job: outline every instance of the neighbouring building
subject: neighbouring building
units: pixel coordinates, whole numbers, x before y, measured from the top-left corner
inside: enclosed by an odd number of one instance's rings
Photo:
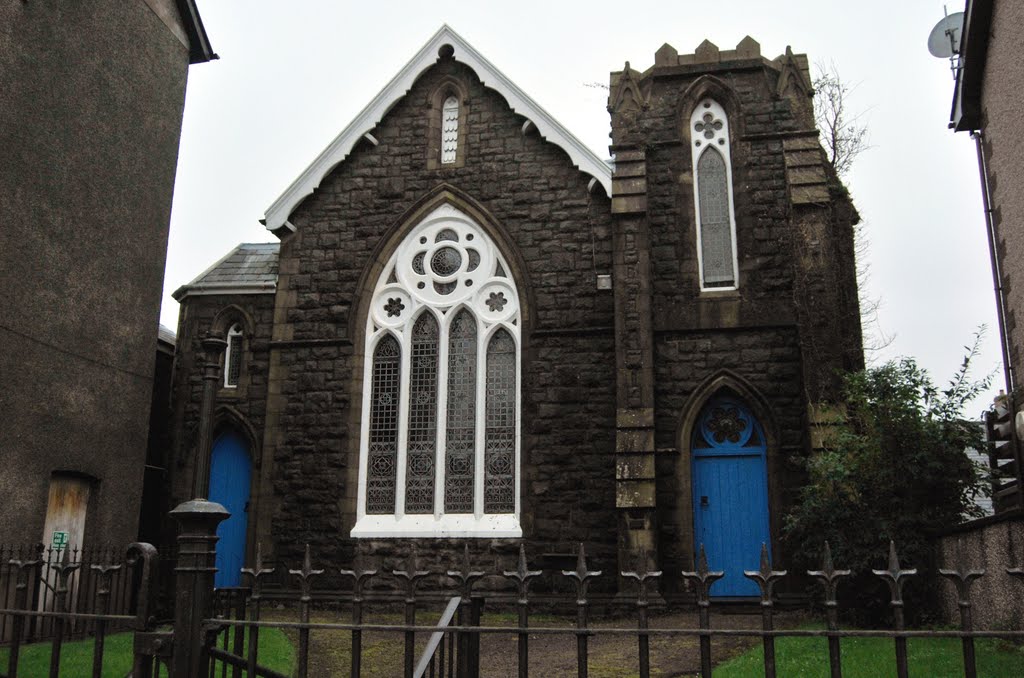
[[[1020,59],[1024,45],[1024,4],[991,0],[967,0],[965,7],[950,125],[955,132],[968,132],[975,138],[982,189],[984,221],[990,246],[1006,391],[997,398],[987,418],[990,464],[997,471],[992,500],[994,515],[953,527],[940,541],[939,548],[948,567],[954,564],[961,544],[970,567],[988,571],[973,587],[975,622],[986,627],[1024,630],[1024,589],[1004,572],[1006,568],[1024,568],[1024,399],[1019,380],[1019,367],[1024,359],[1024,121],[1019,110],[1019,93],[1024,84],[1024,66]],[[946,615],[952,623],[959,620],[956,596],[946,595]]]
[[[218,583],[229,585],[260,542],[265,556],[296,563],[306,542],[321,562],[346,563],[359,553],[389,563],[416,544],[422,557],[446,564],[465,539],[478,559],[511,559],[522,542],[537,564],[571,564],[578,541],[586,544],[596,566],[611,571],[645,557],[666,571],[665,592],[679,591],[678,576],[703,543],[713,566],[729,572],[714,591],[721,596],[749,596],[757,590],[738,570],[756,565],[762,541],[785,564],[780,520],[801,482],[801,460],[818,444],[817,427],[832,422],[840,372],[863,367],[852,230],[859,217],[819,146],[806,56],[791,53],[768,60],[749,36],[731,51],[703,42],[692,55],[663,46],[645,72],[626,66],[610,75],[611,162],[598,158],[461,37],[444,26],[270,207],[264,224],[281,242],[239,246],[174,295],[181,305],[173,386],[173,501],[189,495],[201,397],[201,337],[212,330],[228,340],[217,404],[210,495],[233,512],[221,529]]]
[[[189,65],[215,58],[193,0],[95,0],[91,2],[5,2],[0,7],[0,258],[0,399],[4,417],[0,429],[0,542],[123,546],[137,538],[157,344],[157,330],[173,186]]]

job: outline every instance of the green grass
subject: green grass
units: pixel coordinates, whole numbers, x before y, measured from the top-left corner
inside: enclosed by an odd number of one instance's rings
[[[961,641],[955,638],[909,638],[908,644],[909,675],[931,678],[958,678],[964,676]],[[896,675],[894,640],[880,638],[844,638],[841,644],[843,678],[885,678]],[[779,676],[806,678],[827,678],[829,674],[829,662],[827,640],[823,638],[797,638],[787,637],[776,640],[777,671]],[[1018,678],[1024,674],[1024,649],[993,639],[976,640],[976,650],[978,675],[985,678]],[[759,646],[721,665],[714,670],[714,678],[751,678],[763,675],[763,647]]]
[[[295,665],[295,653],[292,645],[281,630],[263,628],[260,632],[258,660],[261,665],[285,674],[291,674]],[[108,636],[105,640],[102,678],[123,678],[132,668],[133,633],[127,632]],[[61,678],[87,678],[91,676],[94,646],[94,639],[89,639],[62,643],[60,674]],[[20,646],[18,676],[32,677],[49,675],[51,644],[47,642]],[[0,672],[6,672],[9,658],[9,648],[0,648]]]

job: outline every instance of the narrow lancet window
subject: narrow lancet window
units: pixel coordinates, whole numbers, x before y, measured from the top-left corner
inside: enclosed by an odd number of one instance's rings
[[[487,350],[487,368],[486,389],[487,393],[485,450],[484,509],[486,513],[512,512],[515,507],[515,475],[514,471],[516,418],[516,354],[514,339],[505,330],[498,330],[489,343]]]
[[[461,310],[452,322],[449,333],[446,451],[445,474],[445,512],[450,513],[472,513],[474,504],[476,395],[477,383],[476,375],[477,343],[476,320],[468,310]]]
[[[454,164],[457,158],[458,138],[459,108],[458,99],[454,96],[448,96],[442,105],[441,146],[441,164]]]
[[[694,171],[694,191],[696,207],[701,285],[702,289],[735,288],[738,283],[736,269],[737,262],[735,220],[732,199],[732,184],[728,119],[724,110],[718,103],[708,99],[701,102],[691,116],[691,148]]]
[[[393,336],[387,335],[379,342],[374,352],[373,357],[367,468],[366,498],[366,512],[370,514],[392,514],[395,510],[395,502],[399,399],[401,368],[401,352],[398,343]]]
[[[430,313],[424,312],[414,324],[413,331],[409,391],[409,407],[405,512],[412,514],[433,512],[436,438],[437,376],[439,331],[437,322]]]
[[[235,324],[229,331],[227,337],[227,346],[225,354],[224,383],[224,387],[229,388],[237,388],[241,372],[242,346],[242,340],[243,336],[241,325]]]

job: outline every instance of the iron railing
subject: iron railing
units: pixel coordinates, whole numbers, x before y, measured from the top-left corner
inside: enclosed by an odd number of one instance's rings
[[[474,584],[486,576],[472,567],[467,546],[458,569],[436,572],[420,568],[414,551],[402,569],[385,573],[374,570],[335,570],[351,581],[351,589],[313,588],[313,583],[328,571],[313,568],[308,548],[301,568],[289,571],[299,588],[292,594],[299,607],[298,621],[264,620],[260,615],[264,579],[273,572],[258,556],[255,568],[243,570],[251,584],[251,593],[244,607],[237,604],[235,614],[206,619],[207,628],[218,629],[222,644],[230,627],[249,634],[248,657],[210,646],[209,656],[223,663],[219,673],[212,662],[210,676],[226,676],[224,666],[237,667],[233,677],[279,674],[259,668],[259,631],[268,628],[281,628],[297,637],[297,677],[306,678],[309,668],[311,631],[321,640],[327,633],[349,633],[350,675],[361,676],[363,634],[370,631],[397,634],[403,638],[403,675],[409,678],[425,675],[457,677],[488,676],[488,666],[481,667],[480,637],[484,635],[503,635],[517,638],[516,674],[522,678],[530,675],[529,645],[531,637],[559,635],[576,637],[576,675],[586,678],[590,659],[589,640],[596,636],[636,636],[636,665],[641,678],[651,675],[650,638],[698,638],[700,666],[693,669],[706,678],[711,678],[715,638],[748,637],[761,639],[764,676],[773,678],[779,673],[774,645],[779,637],[814,637],[828,640],[828,671],[833,678],[842,676],[841,649],[843,639],[869,637],[893,639],[893,663],[900,678],[908,676],[907,640],[911,638],[961,638],[964,676],[977,677],[975,639],[993,637],[1024,639],[1024,631],[975,631],[971,616],[971,586],[985,571],[969,569],[962,555],[953,567],[938,572],[956,587],[962,620],[958,630],[909,630],[904,625],[903,585],[918,572],[901,566],[894,545],[890,545],[887,568],[872,572],[889,585],[894,628],[869,630],[840,628],[837,589],[852,572],[835,568],[827,543],[820,569],[806,573],[823,587],[825,616],[823,629],[777,629],[774,588],[788,573],[772,569],[766,548],[762,549],[759,569],[744,574],[760,586],[760,628],[712,628],[711,610],[717,606],[710,589],[724,573],[710,569],[702,547],[694,570],[680,573],[692,587],[698,611],[697,628],[650,628],[650,599],[661,572],[640,568],[619,575],[634,583],[635,626],[611,628],[591,624],[588,586],[603,574],[589,569],[583,545],[579,547],[576,569],[557,572],[530,570],[521,547],[517,569],[491,574],[504,578],[515,593],[474,591]],[[555,602],[551,594],[531,598],[530,581],[545,576],[568,580],[575,594],[572,598],[561,597],[562,609],[575,605],[575,627],[530,626],[530,604],[539,597],[547,608]],[[402,590],[404,623],[366,623],[365,617],[368,600],[394,610],[395,595],[366,592],[371,584]],[[310,622],[310,608],[316,600],[336,602],[348,598],[352,622]],[[514,612],[518,623],[513,626],[480,625],[485,596],[488,612],[503,610]],[[449,603],[437,625],[416,624],[417,613],[445,599]],[[431,578],[455,584],[446,590],[418,591],[418,585]],[[1008,575],[1024,583],[1024,569],[1010,569]],[[416,635],[430,638],[425,648],[417,652]],[[450,624],[454,604],[460,613],[456,624]],[[538,675],[546,675],[542,667],[534,667]]]
[[[178,605],[182,604],[181,586],[193,577],[210,585],[188,589],[189,604],[205,597],[210,603],[197,628],[157,629],[151,617],[152,577],[156,570],[156,550],[147,544],[132,544],[122,562],[92,563],[89,568],[96,578],[95,610],[78,612],[69,605],[70,582],[83,568],[67,554],[50,568],[55,573],[53,610],[43,610],[30,601],[29,590],[44,561],[9,558],[5,566],[14,577],[14,598],[0,610],[0,622],[11,628],[7,676],[17,676],[19,650],[23,645],[27,623],[45,621],[51,630],[50,676],[59,676],[63,643],[79,624],[94,636],[93,676],[101,675],[105,636],[114,625],[125,625],[135,631],[133,677],[159,678],[163,664],[169,676],[236,678],[259,676],[281,678],[285,675],[260,664],[260,632],[268,628],[283,629],[295,644],[295,677],[306,678],[316,643],[341,637],[351,653],[349,675],[362,676],[365,633],[395,634],[395,652],[401,652],[402,675],[459,678],[491,674],[496,667],[482,664],[481,638],[504,636],[516,640],[514,672],[522,678],[531,674],[530,639],[555,635],[575,639],[577,676],[587,677],[591,658],[591,640],[597,636],[633,637],[636,641],[636,663],[640,677],[651,675],[651,640],[697,638],[699,663],[692,669],[710,678],[716,643],[728,638],[745,637],[761,640],[764,676],[777,676],[776,638],[809,637],[827,639],[830,676],[842,676],[841,648],[845,638],[882,637],[893,640],[893,662],[898,676],[908,676],[907,641],[913,638],[960,638],[965,676],[977,676],[975,639],[997,637],[1024,640],[1024,631],[983,631],[974,629],[971,612],[971,586],[986,573],[968,566],[962,554],[939,574],[955,588],[961,615],[960,629],[914,630],[905,628],[903,587],[918,571],[901,566],[894,545],[890,545],[887,568],[872,572],[889,585],[893,629],[841,629],[837,590],[851,573],[835,567],[826,543],[821,568],[806,573],[822,585],[825,628],[776,629],[775,587],[791,574],[772,568],[766,548],[762,549],[759,569],[744,573],[760,586],[760,628],[712,628],[712,611],[721,606],[711,595],[713,585],[724,573],[711,569],[701,548],[694,570],[680,573],[690,587],[698,611],[696,627],[651,628],[649,610],[661,573],[642,566],[618,574],[633,585],[632,598],[624,601],[633,609],[635,624],[610,627],[592,622],[590,611],[596,599],[606,606],[610,599],[588,592],[594,581],[608,583],[607,577],[589,567],[583,545],[579,547],[575,570],[530,570],[526,553],[521,546],[516,569],[489,573],[474,567],[468,545],[454,569],[433,572],[420,566],[414,549],[400,570],[317,568],[307,546],[301,566],[287,571],[296,588],[275,593],[277,601],[292,599],[295,619],[264,618],[265,584],[273,574],[257,551],[255,566],[243,570],[250,587],[214,590],[211,567],[190,568],[178,561]],[[575,610],[575,625],[530,624],[538,606]],[[112,612],[113,582],[120,575],[130,582],[131,613]],[[349,622],[313,621],[313,610],[322,604],[349,614]],[[504,626],[483,624],[485,604],[488,613],[508,612],[516,623]],[[197,672],[173,660],[188,642],[196,644],[182,655],[199,658]],[[416,619],[446,603],[436,623],[420,624]],[[1024,567],[1005,571],[1009,577],[1024,585]],[[381,621],[382,614],[401,615],[402,622]],[[535,663],[534,675],[548,675],[548,667]],[[530,586],[539,582],[546,592],[532,595]]]

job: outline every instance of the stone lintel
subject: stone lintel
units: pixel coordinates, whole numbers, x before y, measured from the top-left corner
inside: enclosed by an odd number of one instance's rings
[[[795,204],[823,204],[830,201],[830,196],[826,187],[822,185],[814,185],[810,186],[794,186],[791,191],[791,201]]]
[[[642,428],[654,426],[654,408],[618,408],[616,415],[616,425],[618,429],[629,428]]]
[[[651,478],[641,480],[621,480],[616,483],[616,508],[650,508],[655,506],[656,492],[655,481]]]
[[[615,176],[612,181],[612,189],[613,197],[642,196],[646,194],[647,187],[646,176],[623,177]]]
[[[622,149],[615,152],[615,162],[617,168],[621,163],[640,162],[644,162],[646,157],[644,150],[628,150]]]
[[[613,181],[617,179],[629,177],[646,177],[646,164],[643,162],[624,162],[622,163],[617,163],[613,177]]]

